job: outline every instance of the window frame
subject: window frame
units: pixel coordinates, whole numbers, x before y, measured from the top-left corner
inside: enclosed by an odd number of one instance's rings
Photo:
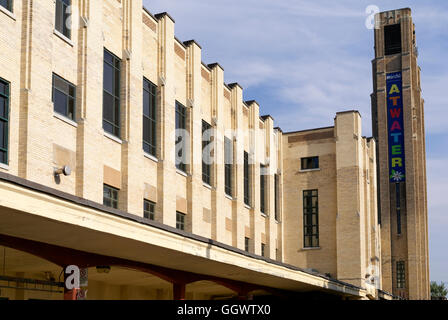
[[[54,25],[55,30],[68,39],[71,39],[72,34],[71,30],[71,26],[67,28],[67,22],[70,18],[72,13],[67,13],[67,8],[72,6],[72,0],[55,0],[55,27]],[[61,20],[62,25],[58,27],[58,14],[62,13],[62,17],[59,17]],[[58,4],[63,7],[61,9],[62,11],[63,12],[58,12]],[[70,2],[67,5],[66,1]],[[61,27],[63,29],[58,29]]]
[[[402,45],[401,24],[399,23],[395,24],[387,25],[384,28],[384,55],[386,56],[391,55],[398,54],[402,53],[403,47],[402,49]],[[399,37],[395,39],[393,36],[397,36]],[[398,32],[395,35],[394,32]]]
[[[1,6],[12,13],[13,13],[13,0],[6,0],[6,6],[0,4],[0,6]]]
[[[186,130],[187,108],[182,104],[176,100],[175,105],[175,129],[177,130],[179,129]],[[186,173],[186,165],[185,161],[187,156],[186,153],[187,143],[186,138],[180,135],[175,137],[176,138],[175,145],[178,145],[178,143],[182,143],[181,152],[182,150],[181,158],[181,162],[177,163],[176,160],[176,168],[182,172]]]
[[[104,205],[110,208],[117,209],[118,209],[119,199],[119,189],[116,188],[106,184],[103,184],[103,205]],[[112,197],[109,198],[105,197],[105,193],[106,189],[110,189],[112,196]],[[111,205],[110,206],[106,204],[106,199],[110,200],[111,201]],[[114,192],[116,195],[116,199],[113,198],[113,196]],[[115,207],[114,205],[115,203]]]
[[[248,252],[249,252],[250,248],[250,239],[249,237],[245,237],[245,243],[244,241],[245,245],[245,251]]]
[[[57,74],[53,72],[52,81],[52,93],[53,111],[59,115],[61,115],[68,119],[72,120],[72,121],[76,122],[76,90],[77,90],[76,86],[72,83],[66,80]],[[56,111],[54,97],[55,99],[55,90],[67,96],[67,104],[65,107],[65,114]],[[67,94],[55,86],[55,78],[63,82],[69,86],[69,90],[70,92],[70,87],[73,87],[74,96],[70,96],[70,93]],[[73,115],[71,118],[68,114],[70,113],[68,112],[69,106],[69,98],[73,99]]]
[[[212,126],[204,120],[202,120],[202,181],[207,184],[211,186],[211,181],[212,165],[210,162],[210,158],[206,159],[207,158],[204,158],[204,149],[209,145],[212,143],[211,135],[206,137],[204,136],[207,131],[209,134],[212,129]],[[209,161],[205,162],[204,159]]]
[[[108,133],[120,139],[121,133],[121,68],[122,60],[104,47],[103,60],[103,130]],[[112,69],[114,77],[113,90],[119,89],[117,90],[118,96],[113,93],[106,90],[105,85],[105,72],[104,72],[106,65],[110,66]],[[107,119],[105,119],[105,94],[111,96],[113,101],[112,112],[113,122],[111,122]],[[107,54],[111,56],[112,60],[112,64],[105,59]],[[112,126],[112,132],[108,130],[105,126],[106,123]],[[118,119],[115,119],[116,115]]]
[[[156,203],[147,199],[144,199],[144,207],[143,205],[144,218],[154,221],[155,219],[155,209]]]
[[[405,261],[401,260],[396,262],[396,278],[397,280],[396,285],[398,289],[405,289],[406,287],[406,282]]]
[[[267,200],[266,193],[266,179],[267,175],[261,173],[268,167],[266,165],[260,164],[260,211],[261,213],[266,215],[267,213],[266,198]]]
[[[225,194],[231,197],[233,197],[233,186],[232,188],[233,180],[233,155],[234,157],[232,140],[226,137],[224,137],[224,150],[225,168],[224,172],[225,176]]]
[[[319,220],[318,211],[319,213],[318,204],[318,189],[313,189],[309,190],[303,190],[303,248],[319,248]],[[309,209],[307,205],[309,202],[308,198],[310,198],[311,206]],[[313,198],[316,198],[315,204],[316,202],[315,208],[312,204],[313,202]],[[315,223],[313,223],[313,216],[315,216]],[[311,224],[307,224],[309,220],[310,218]],[[311,227],[311,234],[309,231]]]
[[[274,211],[274,217],[277,222],[281,221],[280,220],[279,196],[280,178],[278,174],[274,174]]]
[[[4,157],[5,161],[3,161],[0,157],[0,163],[5,165],[9,165],[9,125],[10,118],[9,120],[10,112],[10,105],[11,87],[11,83],[8,81],[2,78],[0,78],[0,82],[3,84],[6,89],[6,93],[0,93],[0,97],[6,100],[6,108],[5,112],[6,114],[6,118],[1,116],[0,117],[0,121],[4,123],[4,136],[3,138],[5,142],[6,148],[1,148],[0,146],[0,151],[4,153]]]
[[[186,214],[182,213],[183,212],[176,211],[176,229],[180,230],[185,231],[186,221]]]
[[[310,157],[302,157],[301,160],[301,170],[313,170],[320,169],[319,160],[319,156],[314,156]]]
[[[143,106],[142,115],[143,121],[143,130],[142,143],[144,152],[157,158],[157,86],[151,81],[144,77],[143,80]],[[149,113],[147,116],[145,113],[145,98],[144,100],[145,91],[149,96],[149,104],[148,109]],[[148,129],[149,131],[149,141],[145,139],[145,118],[150,126]]]
[[[249,157],[249,153],[245,151],[244,152],[244,179],[244,203],[249,206],[251,205],[251,201],[250,182],[250,170]]]

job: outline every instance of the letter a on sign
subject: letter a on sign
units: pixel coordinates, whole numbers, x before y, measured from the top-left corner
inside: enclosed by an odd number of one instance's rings
[[[395,84],[394,83],[391,87],[391,91],[390,89],[389,94],[390,95],[394,93],[400,93],[400,91],[397,85]]]

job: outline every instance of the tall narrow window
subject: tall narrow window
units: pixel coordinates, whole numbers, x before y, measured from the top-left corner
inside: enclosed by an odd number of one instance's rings
[[[186,215],[182,213],[178,212],[176,212],[176,228],[180,230],[185,230],[185,217]]]
[[[62,115],[72,120],[75,120],[75,113],[76,89],[74,85],[55,74],[53,74],[53,90],[52,99],[54,106],[54,112]]]
[[[154,220],[155,218],[155,203],[151,201],[144,199],[144,218],[151,220]]]
[[[104,49],[104,61],[103,84],[103,127],[105,131],[117,137],[120,137],[120,77],[121,61],[115,56],[108,51]]]
[[[211,184],[211,162],[210,151],[209,146],[211,142],[211,125],[206,122],[207,121],[202,121],[202,178],[203,182],[209,185]]]
[[[246,152],[244,152],[244,203],[249,206],[250,206],[250,175],[249,158],[249,154]]]
[[[264,165],[260,165],[260,209],[261,213],[265,213],[266,211],[266,166]]]
[[[279,211],[280,213],[279,202],[279,176],[280,175],[276,174],[274,176],[274,194],[275,216],[275,220],[278,221],[280,220]]]
[[[12,7],[13,0],[0,0],[0,6],[2,6],[8,10],[8,11],[12,12],[13,10],[13,5]]]
[[[245,238],[245,251],[248,252],[249,252],[249,250],[250,238],[246,237]]]
[[[318,190],[304,190],[303,193],[303,214],[304,236],[304,247],[319,247],[319,240],[318,217]]]
[[[400,24],[396,24],[392,25],[384,26],[385,55],[389,55],[401,53],[402,48],[401,47],[401,29]]]
[[[8,165],[8,150],[9,140],[8,136],[9,130],[9,107],[10,87],[9,82],[5,81],[0,78],[0,163]]]
[[[405,288],[406,277],[405,274],[405,262],[403,261],[397,261],[396,265],[397,283],[397,288],[401,289]]]
[[[71,37],[71,23],[70,19],[71,9],[71,0],[56,0],[56,8],[55,29],[60,33],[66,37],[69,38]]]
[[[155,157],[156,155],[156,97],[157,87],[153,83],[146,79],[144,79],[143,82],[143,150],[147,153]]]
[[[319,167],[319,157],[315,156],[317,157],[311,157],[301,158],[301,170],[305,170],[318,169]]]
[[[264,258],[265,254],[265,248],[266,246],[263,242],[261,245],[261,256],[263,256]]]
[[[396,189],[396,209],[397,227],[397,234],[400,235],[402,231],[401,220],[401,198],[400,183],[396,183],[395,185]]]
[[[187,149],[186,151],[187,144],[186,125],[186,107],[181,104],[176,100],[176,115],[175,119],[176,123],[176,165],[177,169],[182,170],[180,171],[186,172]]]
[[[104,184],[103,189],[103,204],[106,206],[117,209],[118,207],[118,189],[112,187],[108,185]]]
[[[232,171],[233,163],[233,150],[232,141],[226,137],[224,142],[225,144],[225,193],[230,196],[234,195],[233,194],[232,191],[232,179],[233,169]]]

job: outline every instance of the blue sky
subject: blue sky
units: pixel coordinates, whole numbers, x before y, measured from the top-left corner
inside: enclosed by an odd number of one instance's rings
[[[448,89],[448,18],[448,1],[433,0],[419,1],[333,0],[311,1],[287,0],[223,0],[217,1],[195,0],[143,0],[145,7],[153,14],[166,11],[176,20],[176,37],[183,41],[194,39],[202,46],[202,60],[206,63],[218,62],[225,68],[225,79],[226,83],[237,82],[244,88],[244,100],[256,99],[261,105],[261,114],[270,114],[284,131],[290,131],[332,125],[335,112],[356,109],[362,113],[364,135],[371,136],[370,97],[372,90],[371,61],[374,57],[373,31],[365,27],[367,5],[376,5],[382,11],[406,7],[411,7],[416,31],[423,96],[425,100],[425,115],[427,158],[430,266],[431,280],[448,282],[448,198],[445,194],[448,178],[446,167],[448,163],[448,153],[446,149],[448,137],[448,112],[444,95]]]

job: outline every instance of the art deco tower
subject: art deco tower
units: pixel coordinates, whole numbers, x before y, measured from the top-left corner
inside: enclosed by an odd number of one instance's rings
[[[379,220],[381,225],[382,277],[382,286],[384,290],[407,299],[430,299],[429,278],[427,206],[425,141],[424,120],[424,101],[421,96],[420,77],[420,69],[417,63],[418,53],[415,35],[415,29],[409,8],[405,8],[376,14],[375,43],[375,58],[372,62],[373,67],[372,122],[373,134],[377,142]]]

